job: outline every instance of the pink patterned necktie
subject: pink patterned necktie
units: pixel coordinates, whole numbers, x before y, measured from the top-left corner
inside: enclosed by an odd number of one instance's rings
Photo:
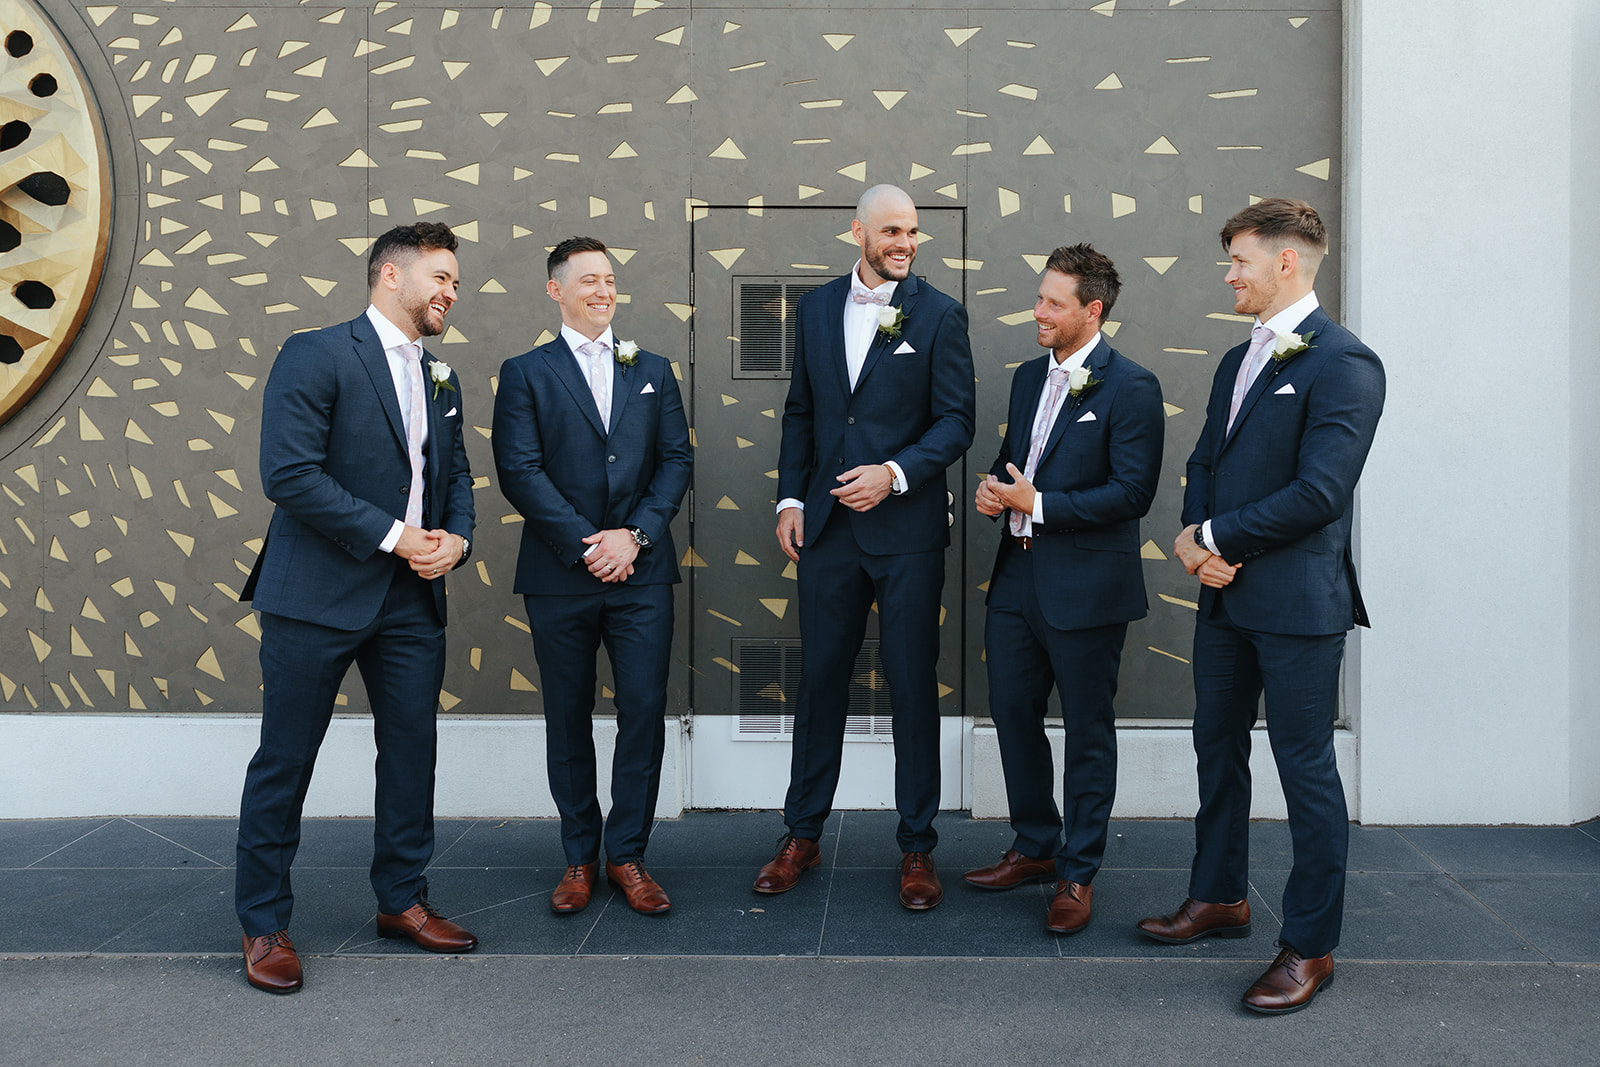
[[[1038,466],[1061,395],[1067,386],[1068,374],[1060,364],[1056,364],[1048,373],[1045,400],[1038,410],[1032,427],[1029,452],[1023,476],[1031,482],[1035,478]],[[1012,509],[1009,520],[1011,533],[1018,537],[1027,536],[1031,528],[1031,517]]]
[[[404,522],[407,526],[421,527],[423,514],[423,436],[426,424],[424,401],[424,382],[421,367],[421,345],[410,343],[403,347],[409,390],[409,402],[406,423],[408,454],[411,466],[411,482]]]
[[[581,345],[580,349],[589,361],[587,378],[603,426],[609,431],[609,421],[611,402],[611,372],[606,358],[612,349],[600,341],[591,341]]]
[[[1230,433],[1243,402],[1256,375],[1259,361],[1262,355],[1270,346],[1275,337],[1274,332],[1258,322],[1253,328],[1251,344],[1241,364],[1235,381],[1225,433]]]
[[[892,297],[889,291],[880,292],[852,287],[851,294],[851,300],[857,304],[875,304],[881,306],[886,306]]]

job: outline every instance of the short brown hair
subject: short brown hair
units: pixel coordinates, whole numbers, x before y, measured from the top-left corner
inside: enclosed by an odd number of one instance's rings
[[[577,254],[589,252],[608,253],[607,246],[597,239],[585,236],[573,236],[556,245],[547,258],[547,275],[553,279],[557,271],[568,259]]]
[[[1225,224],[1220,235],[1223,248],[1227,250],[1236,236],[1250,232],[1265,243],[1283,245],[1292,244],[1320,255],[1327,253],[1328,243],[1327,232],[1315,209],[1304,201],[1287,198],[1268,198],[1251,205],[1232,216]]]
[[[418,222],[414,224],[394,227],[377,238],[369,255],[368,276],[369,290],[377,287],[384,263],[391,262],[401,267],[423,251],[443,250],[455,252],[459,242],[448,226],[437,222]]]
[[[1112,261],[1087,243],[1056,248],[1048,258],[1045,269],[1055,271],[1075,278],[1078,301],[1085,306],[1097,299],[1103,304],[1099,319],[1103,322],[1108,317],[1120,292],[1120,277]]]

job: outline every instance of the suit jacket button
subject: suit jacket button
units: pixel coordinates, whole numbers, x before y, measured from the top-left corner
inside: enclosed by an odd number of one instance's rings
[[[617,458],[615,454],[611,454],[613,455],[608,455],[607,460],[608,463],[615,463]]]
[[[854,425],[856,420],[852,415],[851,417],[847,417],[847,425]]]
[[[399,490],[400,495],[409,495],[410,490],[410,486],[402,486]]]

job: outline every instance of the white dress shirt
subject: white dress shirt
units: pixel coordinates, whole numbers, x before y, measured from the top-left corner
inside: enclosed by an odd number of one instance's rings
[[[1264,322],[1257,318],[1252,325],[1260,324],[1273,332],[1275,338],[1289,332],[1295,332],[1295,328],[1321,305],[1313,290]],[[1212,536],[1211,520],[1207,519],[1202,525],[1201,534],[1207,548],[1219,556],[1223,555]],[[1246,389],[1246,396],[1266,363],[1262,361],[1260,365],[1252,370],[1249,384]]]
[[[848,295],[844,307],[842,324],[848,375],[851,389],[855,389],[862,369],[878,328],[878,313],[880,305],[872,302],[858,303]],[[885,295],[891,303],[898,284],[895,280],[886,281],[873,288],[866,287],[860,276],[863,263],[859,261],[850,274],[852,295],[857,291]],[[891,493],[898,495],[907,491],[908,487],[902,467],[890,459],[883,464],[891,471]],[[784,498],[778,502],[776,509],[778,513],[790,508],[804,509],[804,502],[797,498]]]
[[[370,303],[365,314],[373,326],[384,351],[395,389],[404,428],[409,432],[410,384],[406,367],[406,349],[415,347],[420,355],[420,339],[410,337]],[[396,519],[379,546],[380,551],[392,553],[404,529],[404,520]],[[429,434],[425,424],[421,429],[421,439],[425,448]],[[424,388],[427,383],[427,376],[424,372]]]
[[[560,333],[561,338],[565,341],[593,394],[595,387],[595,382],[593,376],[596,372],[593,361],[583,356],[580,350],[581,346],[596,340],[614,351],[615,346],[612,328],[608,325],[598,337],[591,339],[563,323]],[[612,373],[608,362],[605,366],[605,373]]]
[[[1050,374],[1059,374],[1069,377],[1072,372],[1085,364],[1088,355],[1101,341],[1101,333],[1097,331],[1090,341],[1053,366],[1045,376],[1032,420],[1031,425],[1037,426],[1049,394]],[[1044,522],[1043,493],[1036,490],[1031,515],[1023,517],[1023,536],[1031,536],[1033,524]],[[1068,389],[1062,389],[1040,432],[1048,439],[1055,422],[1070,396]],[[1030,433],[1029,443],[1030,451],[1033,441]],[[1024,456],[1024,468],[1028,457]]]

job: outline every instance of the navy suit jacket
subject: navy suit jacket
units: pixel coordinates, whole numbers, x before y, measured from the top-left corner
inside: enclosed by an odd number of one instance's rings
[[[608,587],[583,566],[584,538],[601,530],[638,526],[653,543],[636,558],[628,585],[669,584],[680,581],[671,526],[689,484],[692,462],[687,423],[678,385],[668,359],[641,349],[634,367],[614,362],[609,435],[605,430],[586,379],[566,342],[559,336],[547,344],[503,363],[494,408],[492,440],[501,491],[526,519],[513,590],[519,594],[574,595],[600,593]]]
[[[370,321],[364,313],[349,322],[289,337],[275,359],[264,390],[260,466],[265,495],[276,504],[265,544],[241,596],[265,612],[348,631],[362,628],[377,616],[393,578],[396,557],[378,549],[396,519],[404,520],[411,480],[405,429],[387,357]],[[425,524],[470,539],[475,521],[471,476],[463,437],[464,407],[458,378],[450,374],[451,389],[434,387],[428,368],[436,359],[425,352],[423,366],[428,433],[425,451]],[[430,582],[440,622],[447,621],[444,581]]]
[[[899,338],[875,333],[853,392],[850,387],[843,334],[844,305],[851,288],[848,274],[806,294],[799,302],[794,366],[784,411],[779,463],[779,498],[802,499],[808,539],[820,533],[837,499],[831,495],[840,473],[858,466],[895,461],[903,470],[908,487],[904,494],[892,494],[871,510],[853,516],[853,527],[861,551],[876,555],[937,550],[949,545],[947,469],[971,447],[974,430],[974,375],[965,308],[913,274],[897,285],[892,302],[906,315]]]
[[[1263,368],[1244,399],[1231,434],[1225,431],[1233,386],[1248,343],[1231,348],[1216,369],[1205,426],[1188,464],[1183,519],[1185,525],[1211,520],[1213,539],[1227,563],[1243,565],[1222,593],[1229,619],[1237,626],[1271,633],[1308,636],[1342,633],[1356,624],[1368,625],[1351,555],[1352,496],[1376,431],[1385,396],[1385,373],[1377,355],[1318,308],[1301,322],[1295,333],[1315,332],[1309,350]],[[1219,591],[1203,586],[1199,608],[1202,618],[1216,613]]]
[[[1151,372],[1112,349],[1103,337],[1084,361],[1095,383],[1076,398],[1065,399],[1045,445],[1033,483],[1043,498],[1044,524],[1033,524],[1034,579],[1040,608],[1050,626],[1065,630],[1090,628],[1139,619],[1148,613],[1140,551],[1139,522],[1150,508],[1158,483],[1165,436],[1165,414],[1159,382]],[[1007,431],[991,473],[1009,483],[1008,462],[1025,471],[1031,441],[1032,425],[1054,354],[1047,354],[1022,365],[1013,376]],[[1008,534],[1010,511],[998,516]]]

